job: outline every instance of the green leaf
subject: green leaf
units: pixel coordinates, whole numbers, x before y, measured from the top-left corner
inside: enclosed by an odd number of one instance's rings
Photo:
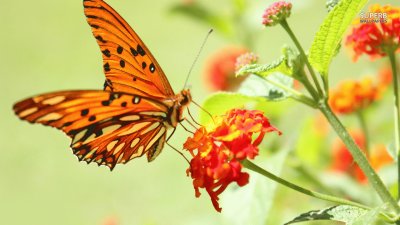
[[[205,101],[202,106],[204,109],[212,115],[222,115],[232,108],[241,108],[249,105],[253,105],[261,101],[265,101],[265,98],[259,97],[252,97],[237,93],[222,92],[218,92],[209,96]],[[208,113],[207,113],[200,109],[200,123],[205,124],[209,123],[211,120],[211,118]]]
[[[263,65],[257,64],[251,64],[243,66],[235,75],[239,76],[250,74],[255,74],[260,76],[265,77],[273,73],[279,72],[288,76],[292,76],[292,70],[288,64],[287,58],[282,56],[280,59],[275,61],[270,64]]]
[[[326,79],[328,74],[329,66],[332,60],[335,55],[344,33],[347,29],[355,15],[360,11],[362,7],[366,4],[367,0],[341,0],[328,14],[316,35],[309,52],[309,60],[312,66]]]
[[[376,208],[368,211],[360,217],[355,220],[355,221],[350,224],[352,225],[359,225],[374,224],[375,220],[376,221],[379,214],[380,208]]]
[[[349,225],[367,224],[371,224],[370,222],[375,220],[376,217],[379,212],[380,208],[369,210],[363,209],[358,207],[346,205],[337,205],[339,206],[334,206],[326,209],[309,211],[309,212],[302,214],[289,222],[285,223],[285,225],[291,224],[308,221],[321,220],[329,220],[343,222]]]
[[[267,81],[269,80],[278,83],[291,89],[293,85],[293,79],[278,73],[271,75],[264,79],[254,75],[251,75],[244,80],[239,88],[238,92],[247,96],[263,97],[271,101],[281,101],[286,99],[292,95],[283,89],[275,86]]]
[[[329,13],[339,2],[339,0],[327,0],[326,3],[326,7]]]
[[[299,52],[295,49],[289,46],[285,46],[282,48],[282,52],[284,56],[287,60],[287,64],[288,64],[292,71],[292,75],[295,79],[299,75],[298,71],[303,70],[304,66],[304,62],[302,62]]]

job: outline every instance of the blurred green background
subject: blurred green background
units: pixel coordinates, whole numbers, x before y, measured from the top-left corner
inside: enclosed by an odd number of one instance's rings
[[[214,211],[206,192],[199,199],[195,198],[190,178],[186,177],[187,163],[167,146],[155,162],[148,164],[145,158],[137,159],[126,165],[118,165],[113,172],[93,164],[79,163],[69,148],[70,140],[61,131],[20,121],[12,112],[12,105],[17,101],[36,94],[59,90],[80,89],[101,89],[104,81],[100,51],[84,18],[82,1],[53,1],[47,0],[25,1],[10,1],[0,0],[0,24],[2,30],[0,36],[0,77],[1,81],[0,116],[0,139],[2,155],[0,159],[0,223],[11,225],[24,224],[91,225],[116,224],[123,225],[138,224],[149,225],[168,224],[185,225],[208,224],[231,224],[222,218],[233,214],[222,215]],[[142,38],[159,62],[176,92],[181,90],[184,80],[205,35],[210,27],[200,24],[181,15],[176,15],[169,12],[170,7],[180,2],[171,0],[147,1],[108,0],[109,4],[120,13]],[[272,61],[280,55],[280,48],[285,43],[291,43],[281,28],[277,27],[266,29],[260,25],[262,11],[271,1],[248,1],[249,7],[246,17],[251,28],[255,30],[253,49],[264,62]],[[289,21],[304,47],[308,48],[319,25],[326,14],[323,1],[318,0],[295,1],[292,15]],[[190,77],[190,81],[193,98],[200,104],[209,93],[203,84],[202,71],[206,57],[216,50],[229,45],[236,44],[234,40],[224,39],[218,32],[210,37]],[[370,72],[375,67],[350,63],[348,54],[342,52],[332,65],[331,73],[339,75],[331,80],[336,83],[338,78]],[[272,203],[281,218],[277,221],[286,221],[302,212],[313,208],[288,207],[280,200]],[[218,1],[198,1],[218,12],[224,13],[230,10],[230,0]],[[179,148],[188,135],[180,127],[173,137],[171,144]],[[291,132],[290,127],[299,127],[295,116],[287,119],[280,128],[284,132]],[[296,193],[294,201],[307,201],[309,198]],[[379,3],[398,2],[394,1],[370,1]],[[192,111],[196,112],[197,108],[192,106]]]

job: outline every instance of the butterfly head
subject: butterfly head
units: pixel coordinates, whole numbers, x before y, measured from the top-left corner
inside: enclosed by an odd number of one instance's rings
[[[182,90],[180,94],[179,105],[182,107],[188,106],[192,101],[192,99],[191,94],[189,89],[186,89]]]

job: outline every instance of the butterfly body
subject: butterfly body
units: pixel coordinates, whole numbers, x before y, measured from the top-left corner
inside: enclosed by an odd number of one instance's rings
[[[59,129],[72,138],[71,147],[78,159],[88,163],[95,162],[99,165],[105,165],[113,169],[117,163],[125,163],[137,157],[147,154],[148,161],[154,160],[161,151],[167,138],[167,129],[174,128],[183,120],[183,111],[191,101],[191,95],[189,90],[183,90],[175,95],[161,68],[151,53],[139,37],[120,15],[102,0],[84,0],[85,15],[100,48],[102,53],[104,71],[106,78],[103,90],[85,90],[61,91],[44,94],[23,100],[15,104],[13,109],[18,117],[32,123],[39,123]]]

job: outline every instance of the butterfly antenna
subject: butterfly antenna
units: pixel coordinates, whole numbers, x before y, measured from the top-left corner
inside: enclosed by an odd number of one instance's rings
[[[192,104],[193,103],[206,113],[209,115],[215,125],[215,121],[214,118],[211,114],[210,112],[209,112],[205,109],[199,104],[196,102],[192,100]]]
[[[203,41],[199,51],[198,52],[190,68],[187,76],[185,81],[183,89],[186,87],[189,77],[201,53],[208,38],[213,31],[213,29],[210,29]]]

